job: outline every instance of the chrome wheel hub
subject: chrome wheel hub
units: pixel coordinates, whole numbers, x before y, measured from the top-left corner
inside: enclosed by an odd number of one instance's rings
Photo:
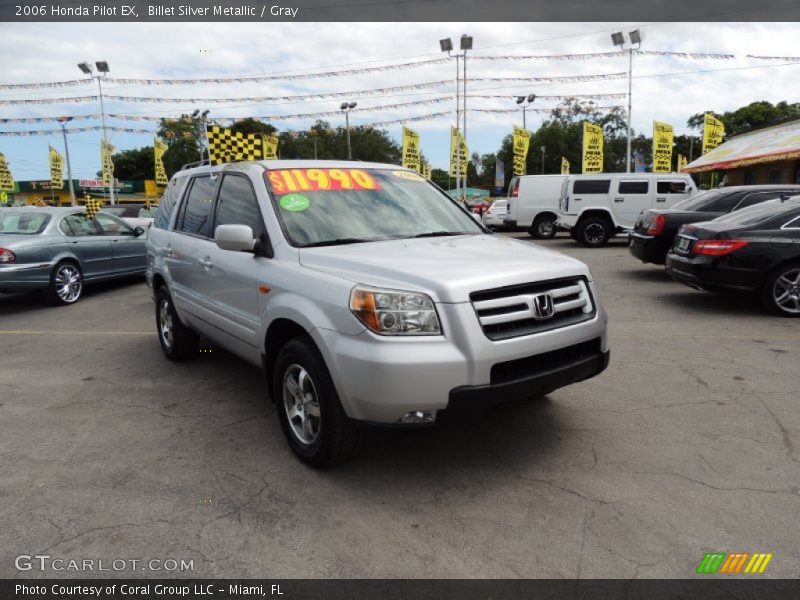
[[[800,268],[796,268],[785,272],[777,279],[773,288],[773,298],[776,304],[784,311],[793,314],[800,314]]]
[[[321,419],[318,398],[312,379],[306,369],[299,365],[293,364],[286,369],[283,379],[283,405],[288,422],[293,434],[298,441],[305,445],[312,445],[319,436]]]
[[[598,224],[594,223],[587,226],[585,230],[585,235],[586,241],[592,244],[596,244],[601,242],[604,237],[605,231],[603,227]]]
[[[80,296],[82,289],[82,281],[80,273],[76,267],[72,265],[66,264],[59,267],[54,279],[55,283],[56,293],[63,302],[68,303],[75,302]]]
[[[158,314],[159,326],[159,332],[162,340],[167,349],[171,349],[173,344],[173,322],[172,315],[169,309],[169,302],[165,299],[161,299],[159,306]]]
[[[539,233],[544,236],[548,236],[552,233],[554,226],[552,222],[548,221],[542,221],[539,225]]]

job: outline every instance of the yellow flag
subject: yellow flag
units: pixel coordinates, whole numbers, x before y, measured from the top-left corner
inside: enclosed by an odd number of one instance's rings
[[[568,160],[564,157],[562,157],[561,162],[561,174],[564,175],[568,175],[570,171],[570,164]]]
[[[704,116],[704,126],[703,133],[702,154],[703,154],[717,147],[721,142],[725,134],[724,124],[712,115],[707,112]]]
[[[15,184],[5,157],[1,152],[0,154],[0,190],[13,191]]]
[[[669,124],[661,122],[653,121],[653,172],[660,173],[667,173],[672,172],[672,159],[674,135],[673,127]]]
[[[426,179],[431,180],[432,170],[431,165],[427,163],[426,162],[423,166],[422,164],[422,169],[421,173]]]
[[[403,126],[402,138],[403,136],[402,155],[402,166],[420,173],[421,166],[420,157],[420,137],[417,132]]]
[[[455,127],[451,127],[450,163],[450,176],[455,178],[458,174],[463,177],[466,173],[468,157],[468,149],[463,135]]]
[[[687,158],[681,154],[678,154],[677,165],[677,172],[680,172],[685,168],[688,163]]]
[[[158,185],[167,185],[169,181],[166,172],[163,161],[163,156],[168,148],[167,144],[162,140],[157,137],[154,140],[155,173],[155,180]]]
[[[114,149],[110,143],[103,141],[101,144],[102,175],[103,183],[110,186],[114,185],[114,166],[112,158],[112,154]]]
[[[263,137],[263,158],[272,160],[277,159],[277,155],[279,142],[279,137],[275,134],[265,134]]]
[[[526,161],[530,143],[530,132],[526,129],[514,126],[513,131],[513,175],[518,176],[525,175],[526,171]]]
[[[601,173],[603,170],[603,131],[602,127],[586,122],[583,123],[583,149],[582,158],[583,162],[582,169],[582,173]]]
[[[49,148],[49,158],[51,178],[51,189],[56,189],[60,190],[64,188],[63,171],[63,157],[51,145]]]

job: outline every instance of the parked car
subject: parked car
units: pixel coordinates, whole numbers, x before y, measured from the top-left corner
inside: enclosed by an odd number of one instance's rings
[[[800,194],[800,185],[755,185],[751,186],[735,186],[716,189],[698,194],[689,199],[679,203],[670,209],[646,209],[637,220],[633,231],[629,233],[629,251],[635,257],[646,263],[664,264],[666,256],[673,244],[674,238],[680,226],[695,222],[712,220],[722,215],[770,200],[779,198],[783,195]]]
[[[174,174],[165,192],[155,224],[148,234],[148,279],[154,294],[157,333],[165,356],[173,361],[196,357],[200,334],[265,370],[268,388],[290,447],[304,462],[320,467],[346,459],[356,448],[360,422],[405,426],[433,424],[444,413],[545,393],[601,373],[608,363],[607,319],[588,268],[581,262],[548,249],[491,234],[456,201],[419,175],[394,165],[329,161],[277,160],[188,168]]]
[[[483,224],[488,227],[495,228],[504,226],[504,220],[507,209],[507,201],[504,199],[498,199],[493,202],[486,211],[483,216]]]
[[[157,206],[149,205],[142,203],[122,203],[109,206],[104,206],[101,211],[120,218],[133,227],[140,226],[146,230],[152,226],[154,216]]]
[[[110,279],[144,274],[146,250],[142,227],[133,228],[118,218],[101,212],[89,219],[82,208],[5,208],[0,211],[0,293],[26,292],[40,290],[55,304],[72,304],[81,297],[84,285]]]
[[[564,175],[527,175],[512,178],[509,184],[508,199],[508,209],[504,224],[509,227],[526,229],[533,238],[547,239],[554,237],[557,231],[555,223],[558,217],[559,203],[562,187],[568,176]]]
[[[578,243],[588,247],[599,247],[605,245],[613,235],[632,230],[641,211],[653,208],[668,208],[689,197],[695,192],[696,187],[690,176],[685,174],[629,173],[616,174],[570,175],[563,184],[556,226],[567,230]]]
[[[745,292],[757,294],[768,309],[783,316],[800,317],[800,195],[790,199],[772,200],[730,214],[711,221],[682,226],[666,259],[666,270],[673,279],[700,290]]]

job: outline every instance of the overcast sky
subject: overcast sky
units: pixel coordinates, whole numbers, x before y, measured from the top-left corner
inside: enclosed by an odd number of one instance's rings
[[[5,58],[0,83],[25,83],[76,79],[82,76],[75,63],[107,59],[114,77],[224,77],[326,71],[442,57],[437,40],[469,33],[474,37],[473,56],[585,53],[611,51],[611,31],[641,29],[644,50],[735,54],[735,60],[690,60],[667,57],[635,57],[633,85],[633,126],[636,131],[651,133],[653,119],[672,123],[680,134],[689,115],[706,110],[723,112],[757,100],[797,102],[800,65],[747,59],[745,55],[798,56],[799,24],[553,23],[403,23],[399,24],[365,23],[214,24],[210,23],[4,24],[0,24],[0,55]],[[107,94],[185,98],[229,98],[362,90],[454,79],[454,63],[340,77],[237,85],[149,86],[103,86]],[[168,116],[210,107],[212,117],[264,116],[338,110],[341,98],[287,103],[245,104],[236,101],[216,106],[106,102],[107,113]],[[468,78],[553,76],[618,73],[627,70],[627,57],[574,61],[468,61]],[[507,99],[470,98],[468,108],[511,108],[514,94],[602,94],[627,92],[626,79],[552,84],[470,82],[468,94],[505,94]],[[0,146],[17,180],[48,179],[47,144],[63,152],[61,133],[38,137],[0,137]],[[521,112],[506,114],[468,113],[468,141],[471,152],[493,152],[514,124],[521,124]],[[408,125],[421,133],[421,149],[435,167],[446,168],[453,114]],[[74,178],[93,177],[99,168],[99,131],[71,135],[69,140]],[[0,106],[0,118],[96,114],[100,107],[95,103]],[[455,100],[421,106],[375,112],[352,112],[352,126],[454,110]],[[453,84],[437,88],[358,98],[358,108],[451,97],[456,92]],[[97,94],[93,85],[47,90],[0,90],[0,99],[49,98]],[[153,144],[151,135],[111,133],[112,144],[120,150]],[[0,130],[58,129],[56,122],[19,125],[0,125]],[[315,119],[276,121],[279,129],[307,129]],[[155,130],[156,123],[109,121],[109,125]],[[547,115],[528,113],[528,129],[535,129]],[[599,106],[626,104],[621,100],[597,100]],[[540,100],[534,107],[555,107],[556,101]],[[399,141],[401,125],[386,128]],[[79,120],[73,127],[100,124]],[[343,120],[337,116],[326,120],[337,126]]]

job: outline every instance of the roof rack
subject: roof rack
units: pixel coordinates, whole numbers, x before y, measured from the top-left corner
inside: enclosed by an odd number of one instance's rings
[[[181,170],[185,170],[202,166],[210,165],[210,162],[207,158],[202,160],[182,165]]]

